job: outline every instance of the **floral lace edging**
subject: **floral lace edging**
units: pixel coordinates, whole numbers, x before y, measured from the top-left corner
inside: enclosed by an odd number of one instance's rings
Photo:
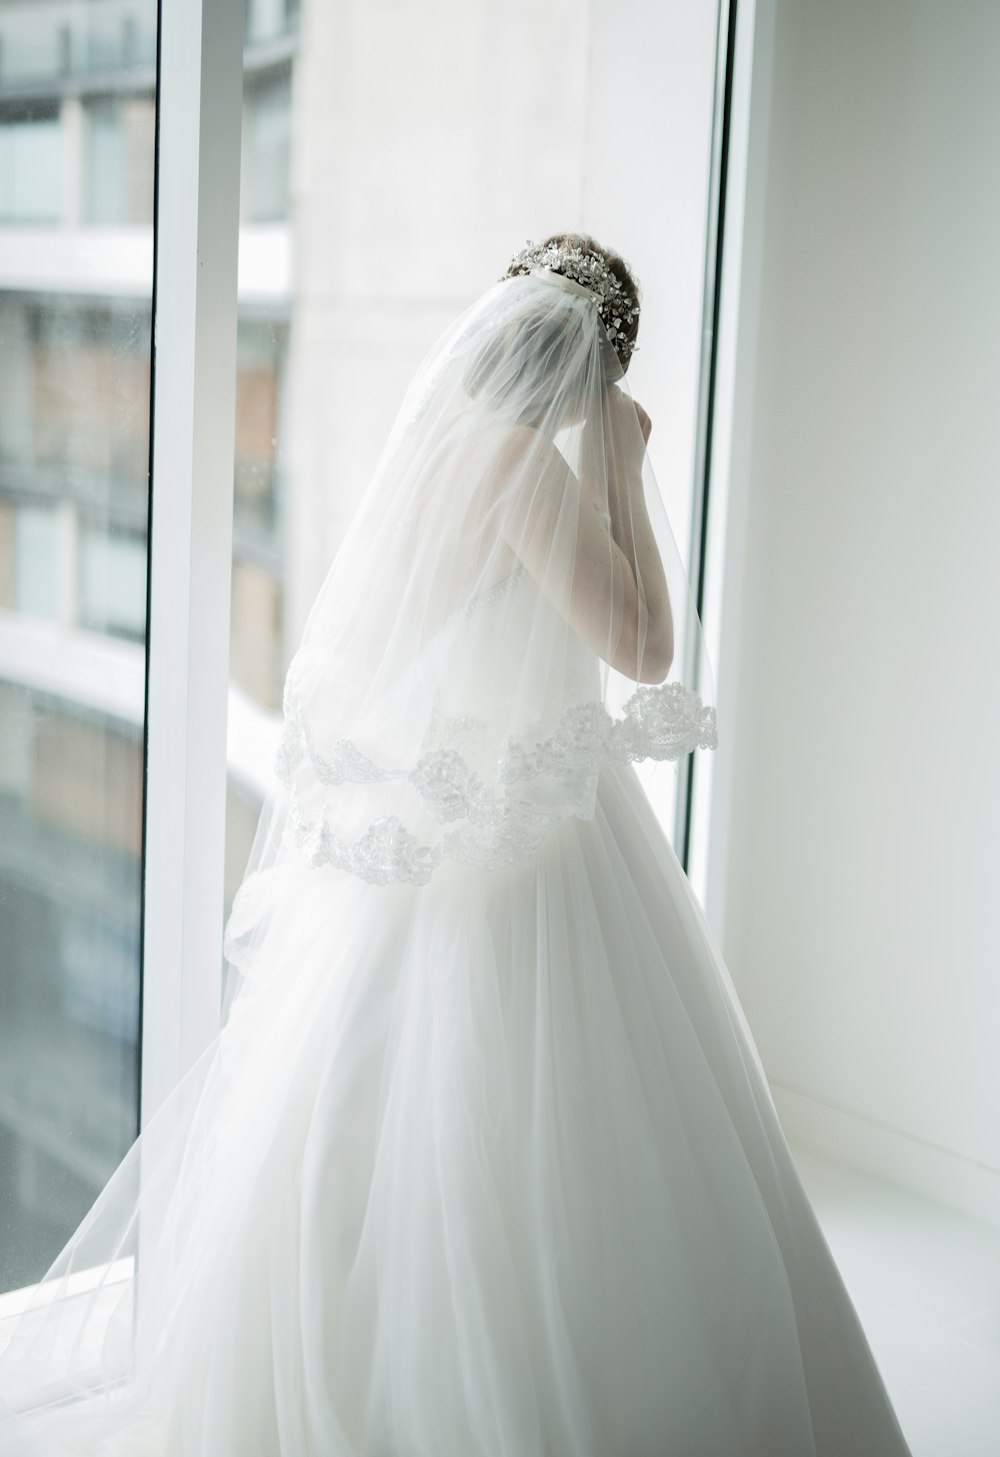
[[[487,870],[522,864],[536,853],[546,832],[585,803],[595,775],[603,763],[678,759],[697,748],[717,748],[716,709],[703,706],[699,696],[677,682],[639,687],[625,705],[622,718],[614,720],[601,702],[586,702],[570,706],[556,721],[527,736],[509,736],[500,753],[496,785],[486,784],[456,748],[436,747],[422,754],[410,770],[390,770],[376,764],[350,740],[337,741],[329,758],[317,754],[309,744],[299,704],[286,702],[286,721],[276,760],[276,772],[291,794],[288,824],[311,865],[330,864],[378,885],[427,882],[445,857]],[[436,844],[422,844],[395,814],[377,817],[357,840],[349,844],[326,819],[307,821],[294,786],[296,771],[305,762],[322,785],[406,781],[422,798],[437,824],[454,826]],[[557,794],[554,802],[532,792],[545,779]]]

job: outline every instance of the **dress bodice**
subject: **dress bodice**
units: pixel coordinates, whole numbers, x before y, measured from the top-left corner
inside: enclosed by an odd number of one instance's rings
[[[601,660],[546,599],[525,566],[519,562],[507,575],[475,595],[443,623],[436,658],[441,712],[448,716],[475,716],[487,723],[504,723],[504,734],[552,720],[571,705],[601,700]]]

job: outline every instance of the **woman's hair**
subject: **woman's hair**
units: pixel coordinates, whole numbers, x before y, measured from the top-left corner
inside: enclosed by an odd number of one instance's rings
[[[552,396],[565,388],[565,370],[573,355],[575,331],[567,333],[567,314],[539,301],[512,315],[505,328],[491,335],[477,352],[465,377],[465,387],[471,396],[485,398],[500,408],[510,408],[518,423],[540,424],[547,414]],[[597,256],[603,261],[634,300],[638,299],[638,284],[624,260],[586,234],[566,233],[547,237],[538,248],[554,244]],[[613,343],[605,338],[602,343],[600,368],[606,385],[620,379],[628,363],[622,364]],[[621,331],[623,338],[634,344],[638,326],[638,317],[628,319]],[[586,382],[581,378],[581,387],[586,390]]]
[[[603,260],[618,280],[625,292],[638,302],[640,294],[638,281],[627,263],[619,253],[601,244],[589,234],[570,232],[549,235],[540,241],[539,248],[553,246],[575,249]],[[638,334],[639,318],[638,314],[624,325],[621,330],[622,338],[633,348]],[[560,272],[556,264],[553,271]],[[628,367],[627,361],[624,368]]]

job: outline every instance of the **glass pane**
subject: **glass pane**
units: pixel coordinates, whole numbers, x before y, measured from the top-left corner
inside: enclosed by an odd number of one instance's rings
[[[681,552],[687,559],[696,426],[710,142],[716,60],[716,7],[640,5],[629,18],[629,106],[622,107],[621,20],[610,7],[596,8],[582,28],[567,24],[565,8],[545,0],[533,7],[531,45],[500,0],[472,0],[464,7],[428,0],[392,10],[313,0],[247,0],[244,101],[236,497],[231,659],[234,700],[247,714],[231,717],[231,752],[266,784],[283,677],[314,597],[374,467],[413,371],[439,333],[502,273],[511,254],[526,241],[560,229],[589,229],[631,258],[645,287],[642,339],[629,381],[655,421],[650,450]],[[232,895],[252,840],[253,818],[230,807],[227,894]],[[646,773],[647,785],[666,831],[672,835],[676,770],[668,763]]]
[[[48,114],[48,107],[29,106],[0,115],[0,219],[4,222],[58,222],[61,213],[63,193],[63,135],[59,116]]]
[[[151,224],[153,207],[153,178],[146,165],[153,143],[155,112],[152,95],[120,97],[100,97],[85,102],[83,112],[85,134],[83,162],[83,207],[85,221],[110,225]]]
[[[0,1290],[14,1289],[41,1277],[133,1140],[137,1127],[140,921],[151,277],[134,286],[106,280],[135,277],[134,266],[115,267],[118,240],[104,233],[95,247],[92,225],[152,226],[156,0],[69,5],[23,0],[0,8],[0,916]],[[32,256],[41,248],[59,287],[41,289]]]
[[[244,90],[242,146],[241,208],[243,220],[251,222],[288,221],[291,124],[290,64],[263,68],[260,74],[250,71],[246,75]]]

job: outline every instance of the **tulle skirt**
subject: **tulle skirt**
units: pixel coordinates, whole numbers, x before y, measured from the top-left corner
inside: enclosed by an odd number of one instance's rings
[[[704,915],[630,765],[602,769],[594,818],[562,824],[531,866],[489,873],[445,864],[428,886],[375,887],[326,866],[288,880],[248,983],[222,1032],[127,1156],[0,1360],[8,1397],[34,1380],[50,1383],[35,1415],[0,1420],[0,1453],[78,1457],[651,1457],[906,1457],[908,1449],[854,1309],[794,1168],[745,1019]],[[73,1325],[52,1296],[100,1258],[128,1271],[138,1255],[139,1282],[104,1280],[77,1300]],[[87,1368],[104,1374],[98,1395],[66,1403]]]

